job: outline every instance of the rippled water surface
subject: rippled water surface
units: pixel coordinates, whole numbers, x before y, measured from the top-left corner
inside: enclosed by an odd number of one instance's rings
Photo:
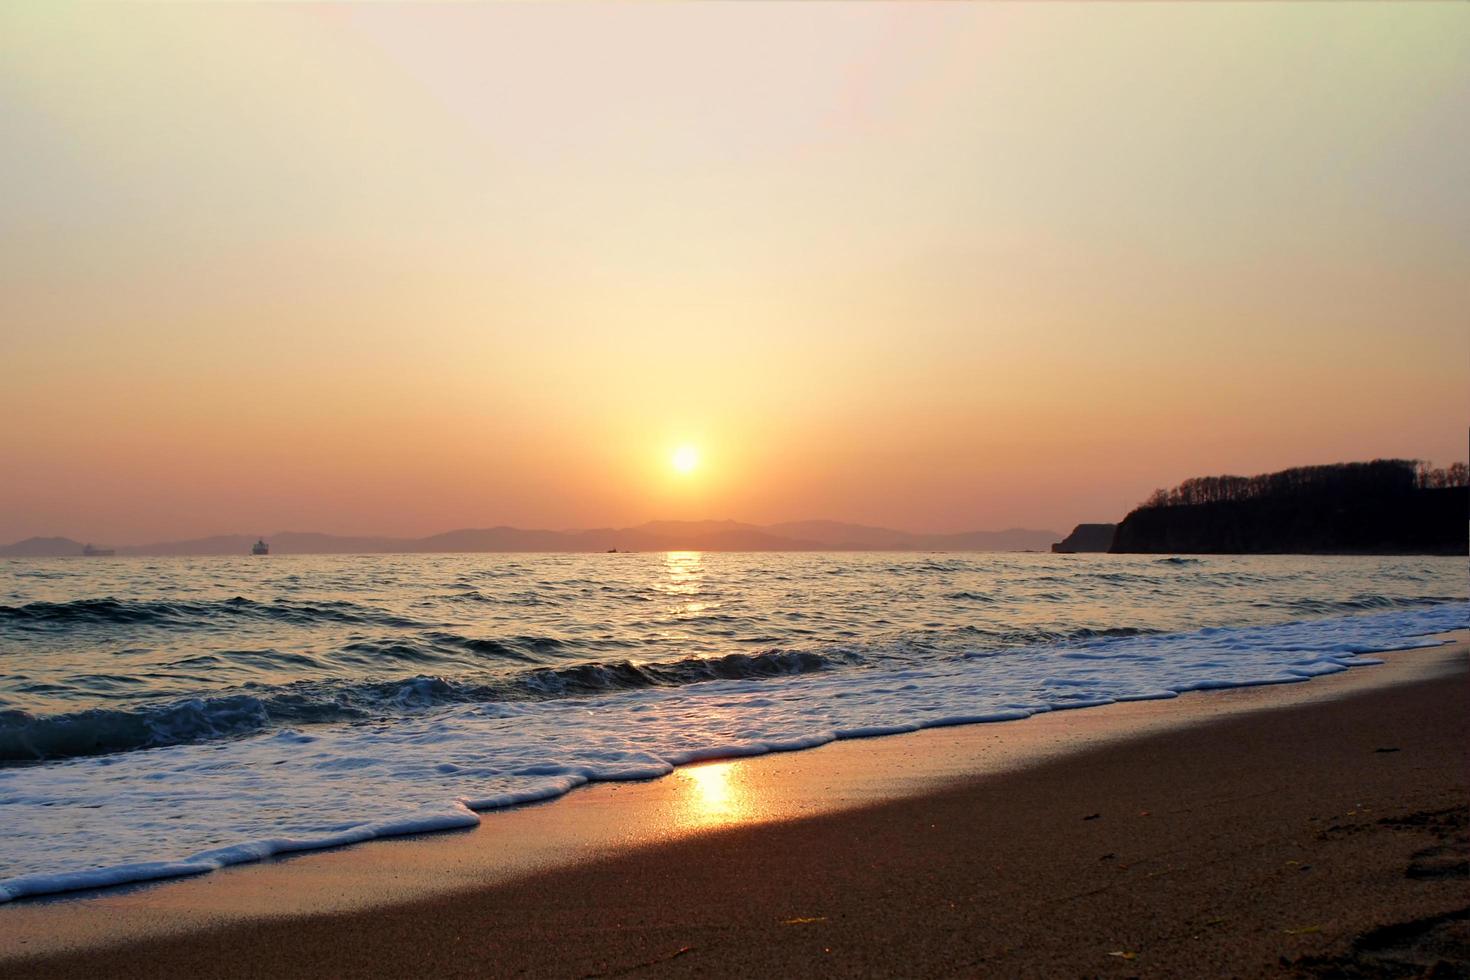
[[[1354,654],[1466,620],[1465,559],[948,554],[722,554],[718,553],[41,560],[0,562],[0,814],[0,882],[31,874],[23,895],[92,867],[132,867],[281,833],[308,847],[384,820],[464,819],[462,808],[551,795],[587,779],[652,775],[688,758],[814,745],[834,737],[1030,713],[1209,686],[1293,680],[1352,665]],[[171,801],[165,787],[185,773],[200,784]],[[45,828],[59,807],[70,811],[70,837]],[[178,807],[210,807],[211,815],[177,820]],[[173,806],[171,825],[149,807]],[[22,852],[45,844],[47,857]],[[372,777],[371,794],[353,787]]]

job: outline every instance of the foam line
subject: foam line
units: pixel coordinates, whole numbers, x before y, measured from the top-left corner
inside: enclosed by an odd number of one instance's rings
[[[0,770],[0,900],[194,874],[287,853],[476,825],[479,811],[550,799],[590,782],[655,778],[689,762],[806,749],[838,739],[872,737],[934,727],[1021,719],[1039,712],[1177,695],[1186,691],[1308,681],[1316,676],[1379,663],[1367,653],[1436,644],[1425,636],[1466,627],[1470,603],[1261,626],[1101,638],[1061,646],[1027,647],[975,659],[961,655],[901,669],[862,669],[618,691],[598,697],[495,705],[467,704],[386,721],[316,726],[310,734],[288,730],[221,743],[183,745]]]

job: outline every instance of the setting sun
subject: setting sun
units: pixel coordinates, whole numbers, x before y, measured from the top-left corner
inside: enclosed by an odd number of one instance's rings
[[[697,468],[699,461],[699,453],[695,447],[688,445],[683,445],[675,450],[671,458],[671,464],[676,471],[687,474]]]

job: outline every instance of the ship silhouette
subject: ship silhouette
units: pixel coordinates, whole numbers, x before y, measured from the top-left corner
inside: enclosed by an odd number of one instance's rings
[[[269,545],[261,538],[251,547],[251,554],[257,556],[269,555]]]

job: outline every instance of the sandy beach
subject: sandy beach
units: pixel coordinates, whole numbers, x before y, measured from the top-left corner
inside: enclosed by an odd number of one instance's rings
[[[386,842],[231,869],[203,878],[0,908],[0,965],[7,976],[682,975],[1412,975],[1459,976],[1470,967],[1470,872],[1467,868],[1466,636],[1450,645],[1386,655],[1387,664],[1297,684],[1229,690],[833,745],[807,752],[686,767],[659,781],[591,786],[555,803],[492,813],[476,831]]]

